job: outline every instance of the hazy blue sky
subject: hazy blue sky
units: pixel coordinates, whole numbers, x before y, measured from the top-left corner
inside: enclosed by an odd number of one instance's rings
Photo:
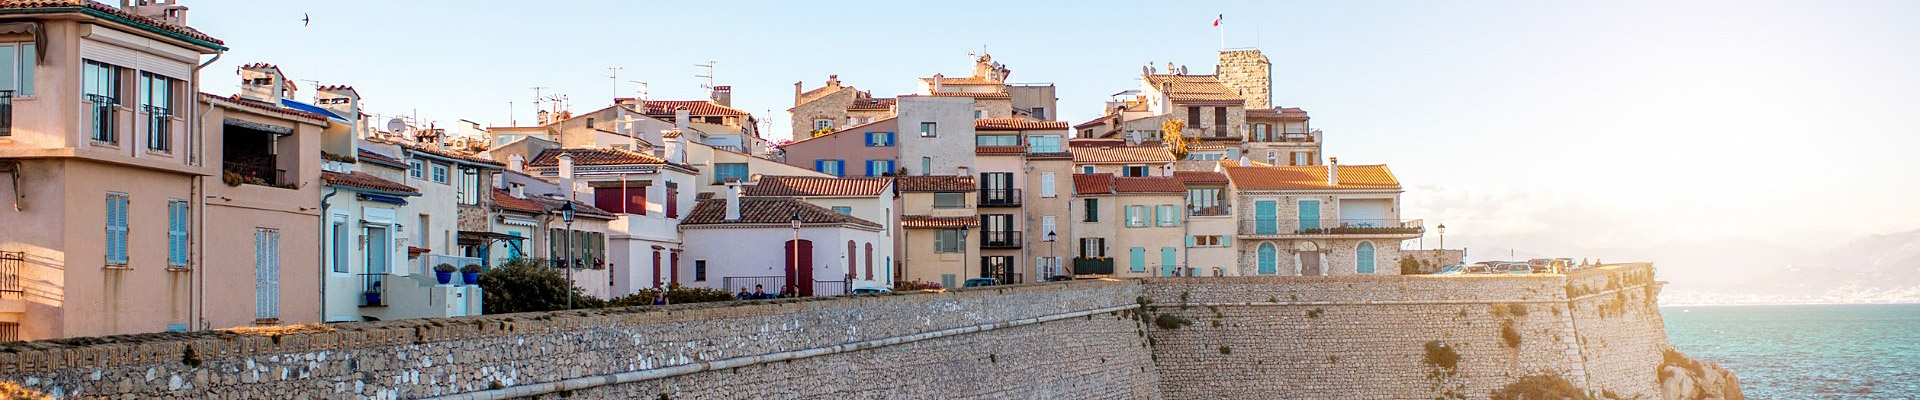
[[[1076,123],[1094,116],[1109,94],[1136,87],[1140,65],[1173,61],[1202,74],[1212,70],[1219,39],[1210,22],[1224,13],[1228,47],[1259,47],[1274,62],[1275,102],[1307,109],[1327,138],[1326,152],[1346,163],[1388,163],[1408,187],[1404,216],[1448,224],[1450,247],[1471,246],[1477,253],[1573,254],[1599,249],[1746,238],[1815,250],[1863,235],[1920,229],[1920,124],[1920,2],[1213,2],[857,2],[634,2],[569,0],[541,2],[367,1],[190,1],[193,25],[228,42],[233,50],[205,73],[209,93],[233,93],[232,67],[245,62],[275,62],[294,78],[356,86],[376,114],[417,112],[426,119],[506,124],[511,101],[528,121],[534,85],[571,96],[577,112],[603,107],[613,95],[606,67],[622,66],[621,80],[649,80],[654,99],[703,99],[695,63],[718,61],[718,83],[734,87],[736,105],[775,120],[774,136],[783,136],[795,80],[815,88],[830,74],[879,96],[909,93],[917,77],[968,72],[967,52],[985,48],[1013,69],[1013,81],[1057,83],[1063,116]],[[622,82],[620,96],[631,96],[635,85]],[[301,27],[301,13],[312,13],[313,25]]]

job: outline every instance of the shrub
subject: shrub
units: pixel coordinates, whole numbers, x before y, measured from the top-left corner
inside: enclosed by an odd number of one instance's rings
[[[585,294],[580,288],[571,287],[560,271],[549,267],[545,259],[522,258],[509,261],[480,275],[479,284],[482,288],[486,314],[493,314],[561,310],[566,308],[569,292],[573,295],[574,309],[599,308],[605,305],[604,300]]]
[[[1405,275],[1414,275],[1422,273],[1419,261],[1411,257],[1402,257],[1399,261],[1400,274]]]
[[[938,282],[924,282],[916,280],[914,281],[908,281],[896,282],[893,291],[900,292],[922,290],[941,289],[942,287]]]
[[[1503,341],[1508,347],[1517,349],[1521,343],[1522,339],[1521,336],[1514,327],[1512,321],[1508,321],[1503,324],[1501,331],[1501,334]]]
[[[1182,327],[1191,325],[1191,321],[1171,314],[1160,314],[1154,321],[1155,326],[1165,329],[1178,329]]]
[[[669,283],[667,293],[668,304],[676,304],[727,301],[735,300],[734,295],[724,290],[709,288],[688,288],[676,283]],[[629,295],[609,300],[606,305],[610,307],[620,307],[653,305],[656,297],[659,293],[658,289],[649,288]]]
[[[1514,382],[1490,393],[1490,400],[1523,400],[1546,399],[1586,400],[1592,400],[1592,398],[1576,387],[1569,381],[1560,375],[1551,373],[1541,373],[1520,378]]]
[[[434,270],[437,272],[449,273],[457,271],[453,265],[444,263],[434,266]]]
[[[1231,350],[1229,346],[1223,345],[1218,348],[1221,355],[1229,355],[1231,354]]]
[[[473,273],[481,272],[482,270],[481,266],[477,264],[470,264],[461,268],[460,272]]]
[[[1424,360],[1426,364],[1438,368],[1449,371],[1456,370],[1460,355],[1450,347],[1439,341],[1430,341],[1425,344],[1426,351]]]

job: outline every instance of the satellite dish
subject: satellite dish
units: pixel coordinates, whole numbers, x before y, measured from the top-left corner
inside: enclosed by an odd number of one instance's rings
[[[387,128],[389,132],[400,133],[404,131],[406,127],[406,122],[399,118],[393,118],[387,122]]]

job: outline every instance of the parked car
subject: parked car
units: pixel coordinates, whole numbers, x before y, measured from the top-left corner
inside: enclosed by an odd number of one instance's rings
[[[1530,274],[1534,273],[1532,269],[1527,263],[1517,262],[1507,262],[1500,264],[1493,269],[1494,273],[1499,274]]]
[[[1051,282],[1066,281],[1070,281],[1075,279],[1071,276],[1067,275],[1058,275],[1047,278],[1047,281]]]
[[[1481,261],[1473,264],[1468,267],[1465,273],[1472,274],[1490,274],[1501,273],[1499,266],[1506,263],[1502,261]]]
[[[962,287],[978,287],[991,286],[1000,284],[997,278],[987,277],[982,277],[980,278],[972,278],[965,280]]]
[[[1457,275],[1466,273],[1466,264],[1451,264],[1453,265],[1448,265],[1441,268],[1437,271],[1432,274],[1434,275]]]
[[[882,287],[860,287],[852,290],[850,294],[867,294],[888,293],[893,291],[891,289]]]
[[[1571,258],[1560,258],[1546,259],[1531,259],[1527,263],[1533,273],[1564,273],[1571,269],[1573,265]]]

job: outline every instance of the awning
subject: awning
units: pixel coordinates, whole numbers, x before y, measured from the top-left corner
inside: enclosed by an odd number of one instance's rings
[[[530,218],[506,215],[502,215],[498,218],[501,224],[531,227],[538,227],[538,222],[534,219]]]
[[[467,245],[483,245],[495,240],[524,240],[526,238],[515,235],[502,233],[482,231],[458,231],[457,236],[457,240],[460,244]]]
[[[361,200],[388,203],[402,205],[409,204],[404,198],[393,196],[370,194],[359,194],[358,197]]]

